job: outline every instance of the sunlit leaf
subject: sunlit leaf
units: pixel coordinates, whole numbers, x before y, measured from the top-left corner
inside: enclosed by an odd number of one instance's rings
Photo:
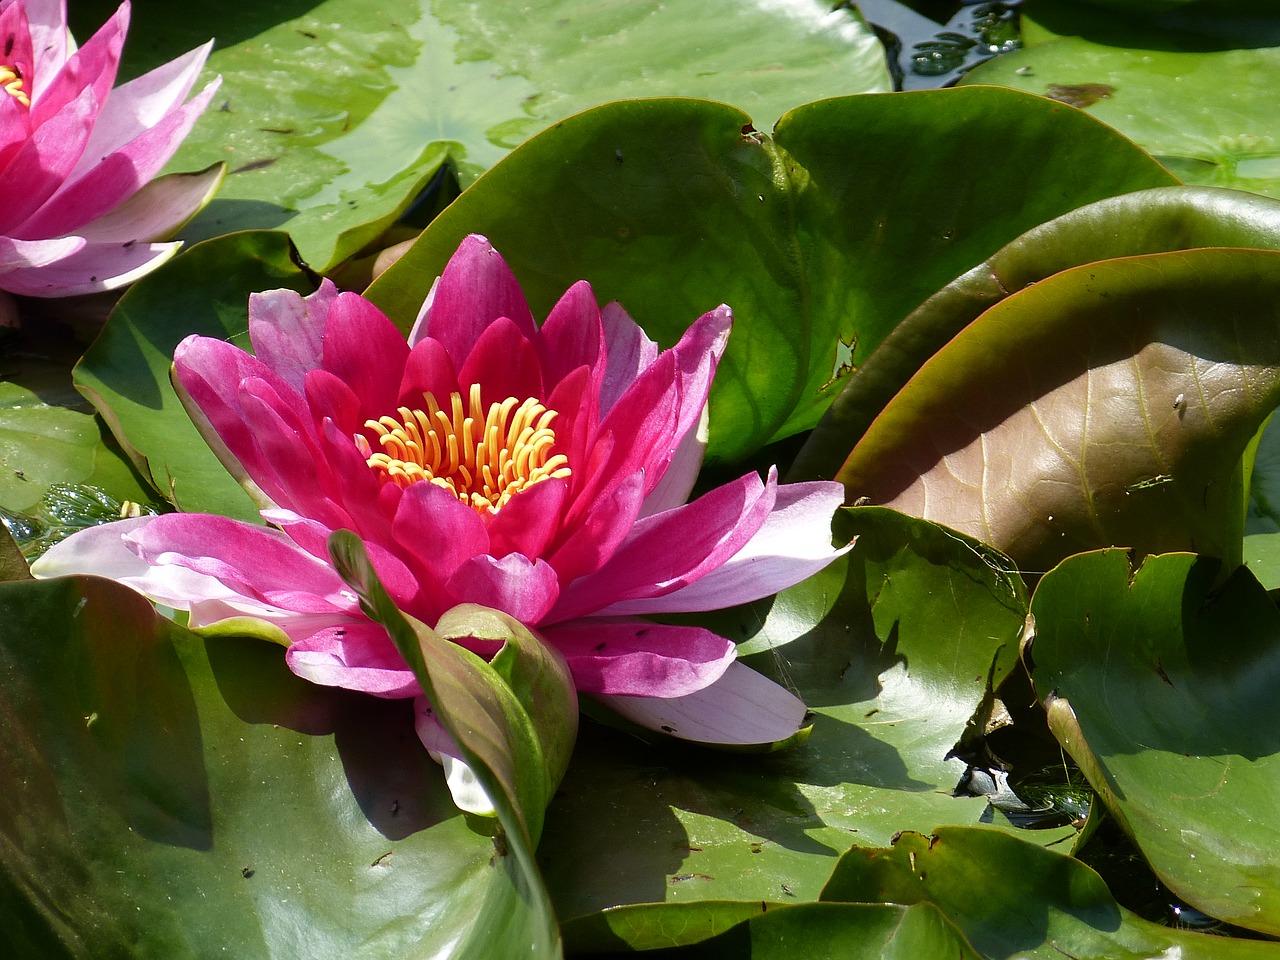
[[[1103,261],[1058,273],[1003,300],[976,320],[924,365],[884,410],[853,449],[839,475],[853,499],[861,497],[948,525],[1005,551],[1025,569],[1042,572],[1073,552],[1116,544],[1152,553],[1189,548],[1239,562],[1244,516],[1241,453],[1280,399],[1280,252],[1204,249]]]

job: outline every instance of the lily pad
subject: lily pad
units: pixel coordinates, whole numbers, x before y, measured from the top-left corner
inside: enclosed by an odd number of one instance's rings
[[[1280,201],[1218,188],[1166,187],[1134,192],[1089,204],[1032,229],[924,301],[886,336],[882,343],[850,379],[813,432],[790,469],[788,480],[834,477],[853,443],[920,366],[981,314],[1001,300],[1064,269],[1112,258],[1203,247],[1238,247],[1280,249]],[[1280,491],[1273,498],[1280,504]]]
[[[536,6],[407,0],[331,0],[320,4],[278,1],[228,15],[223,5],[195,6],[176,19],[163,5],[137,5],[125,67],[135,72],[216,36],[221,40],[206,69],[225,78],[218,99],[177,153],[169,169],[197,169],[225,159],[231,172],[218,198],[184,233],[196,240],[245,228],[287,228],[307,261],[323,272],[380,235],[445,163],[467,183],[529,136],[570,114],[607,100],[680,94],[733,102],[770,123],[796,103],[822,96],[891,90],[885,55],[875,35],[852,9],[831,10],[818,2],[788,5],[736,2],[727,6],[645,0],[603,5],[585,0],[553,0]],[[114,0],[104,0],[77,11],[77,22],[96,24],[114,9]]]
[[[1274,91],[1280,83],[1280,30],[1267,40],[1256,24],[1245,26],[1249,36],[1237,36],[1231,47],[1207,38],[1202,30],[1156,30],[1148,20],[1105,20],[1101,38],[1096,23],[1103,15],[1079,3],[1044,1],[1043,12],[1058,32],[1079,33],[1041,41],[1033,23],[1043,6],[1038,2],[1028,12],[1027,47],[978,66],[960,82],[967,84],[997,84],[1053,97],[1083,109],[1132,138],[1186,182],[1248,190],[1280,198],[1280,138],[1276,133]],[[1205,19],[1220,19],[1222,10],[1215,4]]]
[[[539,858],[570,949],[634,936],[631,946],[651,945],[682,930],[687,944],[742,918],[744,908],[725,902],[815,900],[837,857],[853,844],[885,845],[898,830],[928,830],[938,823],[989,824],[1002,829],[1015,829],[982,798],[952,795],[967,766],[949,754],[987,694],[1012,666],[1025,612],[1024,587],[993,552],[948,530],[883,509],[850,510],[841,535],[858,535],[853,551],[823,572],[772,600],[710,617],[708,625],[738,639],[747,663],[795,689],[813,711],[813,733],[804,743],[772,755],[726,755],[664,743],[653,746],[592,724],[584,727],[565,781],[550,808]],[[1035,831],[1036,842],[1063,842],[1075,833],[1068,827]],[[632,904],[622,917],[598,911]],[[665,916],[663,904],[680,908]]]
[[[950,526],[1007,552],[1025,570],[1044,572],[1070,553],[1119,544],[1150,553],[1193,549],[1239,563],[1244,515],[1242,453],[1280,400],[1280,251],[1204,249],[1104,261],[1066,270],[1006,298],[969,325],[921,368],[861,437],[839,474],[852,499],[860,497]]]
[[[536,959],[558,955],[534,934],[555,921],[525,897],[516,863],[478,823],[456,813],[437,767],[417,742],[409,702],[381,700],[308,684],[288,672],[279,646],[224,637],[207,644],[159,616],[141,596],[95,577],[0,584],[0,757],[8,787],[0,829],[0,942],[8,956],[315,957],[495,957],[522,941]]]
[[[246,232],[195,245],[132,287],[118,302],[101,334],[73,371],[75,384],[93,402],[138,467],[161,495],[183,510],[215,513],[257,521],[257,510],[197,432],[173,390],[169,375],[174,349],[190,333],[235,340],[248,349],[247,316],[249,293],[283,286],[309,293],[314,285],[285,234],[277,232]]]
[[[1222,584],[1219,562],[1182,553],[1150,557],[1134,572],[1125,551],[1110,550],[1071,557],[1040,581],[1031,606],[1037,630],[1030,650],[1035,687],[1047,710],[1051,727],[1163,882],[1181,898],[1211,916],[1273,935],[1280,933],[1280,871],[1273,853],[1280,842],[1280,805],[1274,787],[1280,771],[1280,704],[1274,694],[1280,676],[1280,613],[1247,569],[1239,568]]]
[[[575,281],[587,278],[601,301],[618,300],[658,342],[673,344],[694,318],[724,302],[735,310],[735,327],[712,392],[710,457],[737,460],[769,441],[812,427],[844,382],[897,323],[930,295],[1032,227],[1097,199],[1176,182],[1144,153],[1086,116],[1039,98],[991,88],[837,98],[796,108],[780,120],[772,139],[749,127],[750,117],[725,105],[682,99],[609,104],[565,120],[521,146],[433,220],[416,244],[367,292],[406,331],[449,257],[467,233],[483,232],[510,263],[539,316]]]

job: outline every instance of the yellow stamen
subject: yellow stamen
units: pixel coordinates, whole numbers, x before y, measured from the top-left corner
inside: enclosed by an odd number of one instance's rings
[[[447,489],[482,516],[495,513],[518,492],[547,479],[565,479],[572,474],[565,455],[552,452],[557,440],[551,424],[558,414],[530,397],[522,402],[512,397],[483,409],[480,384],[472,384],[465,409],[461,393],[450,393],[448,413],[442,409],[431,392],[423,393],[426,410],[398,407],[398,418],[386,416],[364,423],[371,437],[359,436],[355,440],[379,479],[405,487],[425,480]],[[368,440],[374,440],[382,449],[375,452]]]
[[[20,74],[11,66],[0,65],[0,87],[15,98],[25,107],[30,108],[30,100],[24,89],[24,81]]]

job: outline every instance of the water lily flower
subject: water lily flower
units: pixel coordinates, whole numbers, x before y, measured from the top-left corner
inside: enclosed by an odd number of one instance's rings
[[[66,296],[115,288],[135,279],[175,254],[180,244],[153,242],[168,237],[206,203],[224,176],[221,163],[197,174],[177,175],[153,180],[207,106],[219,85],[217,78],[184,104],[211,48],[212,42],[113,89],[129,19],[128,1],[78,50],[68,31],[65,0],[0,0],[0,291],[36,297]]]
[[[673,348],[663,351],[615,304],[601,310],[585,281],[570,288],[539,329],[510,269],[484,238],[473,236],[452,257],[408,339],[369,301],[325,283],[308,298],[287,290],[255,295],[250,302],[249,332],[255,356],[222,340],[189,336],[174,354],[175,385],[205,438],[261,505],[271,528],[196,513],[137,518],[79,532],[52,549],[33,567],[38,576],[93,572],[122,580],[167,606],[187,610],[195,627],[245,615],[270,622],[288,638],[287,663],[304,678],[385,697],[420,697],[418,732],[429,748],[447,751],[413,676],[380,626],[366,618],[327,558],[326,537],[344,528],[361,536],[380,578],[401,609],[429,624],[461,602],[501,609],[532,628],[565,656],[576,687],[640,724],[706,743],[769,743],[797,731],[806,709],[789,691],[735,661],[735,644],[703,627],[653,622],[648,616],[722,608],[771,595],[808,577],[835,559],[829,524],[844,495],[838,483],[778,484],[775,469],[764,479],[753,472],[687,502],[703,459],[708,392],[732,324],[724,305],[697,319]]]

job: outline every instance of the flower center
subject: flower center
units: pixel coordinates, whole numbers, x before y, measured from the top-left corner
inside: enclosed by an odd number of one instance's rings
[[[24,81],[20,74],[11,66],[0,65],[0,87],[16,99],[25,107],[30,108],[30,100],[24,89]]]
[[[479,384],[470,386],[468,409],[464,410],[463,396],[457,392],[449,394],[450,412],[443,411],[431,393],[423,393],[427,411],[398,407],[399,419],[389,416],[366,421],[365,428],[375,434],[381,450],[376,452],[362,434],[355,438],[369,465],[383,482],[392,482],[404,488],[424,480],[447,489],[482,515],[494,513],[519,491],[548,479],[566,479],[571,473],[566,455],[551,453],[557,439],[550,425],[558,414],[530,397],[522,402],[512,397],[483,409]]]

